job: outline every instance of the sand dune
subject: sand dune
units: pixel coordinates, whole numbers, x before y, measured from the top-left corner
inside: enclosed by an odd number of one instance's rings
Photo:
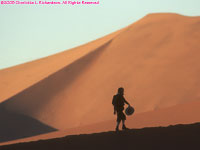
[[[123,86],[125,89],[125,97],[136,109],[137,116],[129,121],[131,125],[137,124],[137,127],[160,125],[166,125],[183,122],[191,123],[198,120],[199,111],[193,112],[193,105],[183,112],[182,116],[172,119],[170,114],[165,109],[174,107],[178,107],[171,112],[178,115],[182,104],[200,100],[199,90],[200,86],[200,65],[199,61],[200,55],[199,49],[200,31],[200,17],[188,17],[175,14],[151,14],[129,26],[112,34],[95,41],[71,50],[31,62],[6,69],[0,71],[0,89],[2,92],[0,99],[2,108],[8,111],[28,116],[37,120],[53,128],[61,130],[66,130],[70,128],[79,128],[114,119],[113,110],[111,103],[112,97],[116,92],[118,87]],[[109,126],[104,126],[108,130],[114,124],[108,121]],[[143,115],[143,113],[147,113],[152,111],[154,112]],[[193,116],[187,114],[191,111]]]

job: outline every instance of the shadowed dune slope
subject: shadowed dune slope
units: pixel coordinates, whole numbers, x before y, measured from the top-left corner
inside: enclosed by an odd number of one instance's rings
[[[69,136],[62,138],[52,139],[43,141],[39,141],[33,142],[10,145],[0,147],[1,150],[33,150],[37,149],[48,150],[56,150],[54,149],[64,150],[68,149],[73,150],[81,150],[85,149],[90,150],[103,150],[101,149],[109,150],[113,149],[117,150],[126,149],[137,149],[144,150],[148,149],[161,150],[159,149],[166,150],[170,150],[168,149],[177,150],[199,149],[200,145],[199,141],[200,135],[200,123],[195,124],[187,125],[179,125],[166,127],[148,128],[138,129],[134,129],[117,133],[115,132],[109,132],[87,135],[83,135]]]
[[[37,120],[28,116],[11,112],[8,111],[1,107],[0,108],[0,142],[3,142],[12,140],[19,139],[32,136],[38,135],[50,132],[56,131],[57,130],[53,128],[40,122]]]
[[[165,108],[191,101],[198,101],[200,98],[199,88],[200,90],[200,65],[199,61],[200,55],[200,25],[200,17],[188,17],[175,14],[150,14],[130,26],[96,41],[74,49],[36,61],[3,70],[0,71],[0,90],[3,90],[3,95],[0,99],[4,103],[0,103],[6,110],[26,115],[38,120],[54,128],[62,130],[89,125],[113,119],[113,109],[111,103],[113,95],[116,93],[118,87],[123,86],[125,89],[125,97],[136,109],[136,113],[141,113]],[[160,124],[163,118],[159,117],[156,121],[156,125]],[[186,114],[184,120],[188,120],[187,112],[182,112]],[[194,116],[200,116],[197,112]],[[173,112],[178,113],[179,109]],[[165,114],[169,117],[172,114]]]

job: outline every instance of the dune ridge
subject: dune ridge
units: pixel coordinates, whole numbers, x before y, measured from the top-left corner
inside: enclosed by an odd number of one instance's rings
[[[0,89],[2,92],[0,96],[0,102],[2,102],[11,97],[30,87],[40,81],[52,74],[58,71],[84,56],[96,49],[110,40],[114,37],[116,36],[125,29],[120,30],[106,36],[96,40],[72,49],[58,53],[58,54],[53,55],[33,61],[22,64],[4,69],[0,69]]]

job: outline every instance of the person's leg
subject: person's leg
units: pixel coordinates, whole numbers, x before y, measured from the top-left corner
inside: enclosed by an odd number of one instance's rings
[[[122,129],[124,130],[129,128],[126,128],[125,124],[125,120],[122,120]]]
[[[117,120],[116,131],[119,131],[119,127],[121,120],[120,112],[118,110],[117,115]]]
[[[121,121],[117,121],[116,130],[117,131],[119,131],[119,126]]]
[[[128,129],[125,125],[125,123],[126,117],[124,113],[123,112],[123,116],[122,119],[123,117],[122,122],[122,129],[124,130]]]
[[[122,126],[125,126],[125,120],[122,120]]]

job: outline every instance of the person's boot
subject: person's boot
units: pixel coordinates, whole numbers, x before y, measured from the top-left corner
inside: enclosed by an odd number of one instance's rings
[[[115,130],[116,130],[117,133],[119,131],[119,127],[117,125]]]
[[[130,128],[127,128],[124,124],[122,127],[123,130],[128,130]]]

